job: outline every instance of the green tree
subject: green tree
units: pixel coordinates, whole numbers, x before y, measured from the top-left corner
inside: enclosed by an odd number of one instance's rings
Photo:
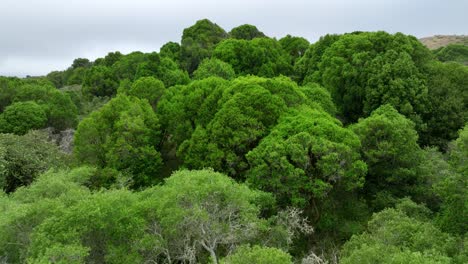
[[[266,37],[264,33],[258,30],[256,26],[248,24],[244,24],[236,27],[232,29],[229,33],[229,37],[231,38],[238,39],[251,40],[255,38],[261,38]]]
[[[312,80],[317,81],[330,91],[340,114],[349,122],[354,122],[360,117],[367,116],[381,105],[386,104],[392,104],[396,109],[416,123],[420,132],[425,129],[420,117],[426,109],[427,91],[423,69],[431,58],[429,50],[422,45],[416,38],[398,33],[393,35],[383,32],[362,33],[358,32],[335,37],[329,37],[323,40],[329,47],[312,46],[311,54],[304,57],[311,57],[308,66],[313,70],[306,69],[308,76],[304,76],[306,81]],[[314,52],[316,48],[320,50]]]
[[[436,223],[445,231],[457,235],[465,236],[468,231],[468,225],[465,220],[468,216],[468,192],[467,194],[468,181],[468,125],[462,130],[460,130],[459,138],[450,144],[449,158],[448,162],[452,167],[454,171],[435,184],[434,187],[435,191],[439,196],[442,201],[441,209],[436,219]]]
[[[163,82],[153,77],[142,77],[137,80],[131,84],[127,91],[124,86],[119,87],[119,93],[127,94],[128,95],[137,97],[141,99],[146,99],[155,110],[159,100],[166,90]]]
[[[247,159],[250,165],[250,169],[247,173],[247,180],[253,186],[272,193],[277,197],[278,203],[281,207],[293,206],[301,208],[313,208],[309,211],[317,212],[320,201],[326,198],[333,188],[342,188],[346,190],[350,190],[363,186],[366,167],[365,163],[361,161],[359,152],[360,142],[357,136],[351,131],[342,127],[339,121],[335,119],[320,109],[312,109],[304,107],[299,110],[295,110],[281,118],[278,125],[273,128],[269,135],[262,140],[259,145],[247,154]],[[318,220],[319,215],[312,216]]]
[[[39,105],[32,101],[27,101],[25,102],[18,102],[13,104],[6,107],[4,112],[0,114],[0,133],[12,133],[20,135],[23,135],[32,129],[37,129],[46,127],[47,119],[46,113],[43,107]]]
[[[443,62],[457,62],[461,64],[468,65],[468,47],[467,45],[457,44],[450,44],[448,45],[440,48],[433,51],[434,54],[437,59]]]
[[[293,64],[304,55],[308,48],[309,48],[310,44],[305,38],[299,37],[295,37],[288,34],[284,37],[279,40],[279,42],[283,49],[291,56]]]
[[[266,247],[255,246],[251,247],[246,247],[244,246],[237,249],[235,253],[228,256],[221,261],[222,264],[254,264],[252,263],[261,264],[292,264],[292,257],[287,253],[279,249]]]
[[[266,222],[259,218],[262,206],[267,201],[271,201],[271,197],[266,193],[250,189],[246,185],[237,183],[225,175],[208,170],[192,171],[183,170],[173,174],[158,191],[154,192],[149,191],[148,201],[154,204],[155,211],[159,216],[159,225],[168,244],[167,246],[172,256],[185,257],[180,261],[189,261],[206,262],[209,256],[214,263],[218,263],[218,259],[229,249],[237,245],[251,241],[258,236]],[[192,255],[183,253],[193,251]]]
[[[427,130],[421,134],[421,143],[425,145],[431,145],[439,147],[441,150],[446,151],[448,142],[457,138],[457,131],[462,128],[468,120],[468,85],[466,81],[468,78],[468,67],[463,66],[455,63],[443,63],[433,62],[428,69],[428,99],[429,103],[427,107],[426,112],[423,118],[427,125]]]
[[[138,196],[127,190],[115,190],[95,194],[61,210],[60,213],[47,218],[37,227],[31,237],[31,244],[29,252],[29,259],[34,262],[45,263],[51,262],[66,263],[71,260],[75,263],[133,263],[142,262],[142,257],[138,251],[141,247],[137,245],[145,231],[145,222],[138,209]]]
[[[41,175],[30,185],[26,187],[21,187],[7,197],[0,197],[0,207],[2,211],[0,219],[0,259],[9,261],[7,263],[23,263],[27,262],[28,255],[31,241],[31,235],[35,229],[46,219],[62,213],[62,209],[70,206],[83,199],[86,199],[91,192],[81,185],[94,173],[94,169],[86,167],[80,167],[72,170],[50,171]]]
[[[218,59],[212,58],[210,59],[206,59],[202,61],[197,69],[193,74],[193,78],[198,80],[206,78],[213,76],[216,76],[227,80],[231,80],[235,77],[235,73],[231,65]]]
[[[417,168],[421,160],[421,149],[417,143],[418,137],[417,133],[414,128],[414,123],[400,114],[390,105],[383,105],[372,113],[370,117],[364,119],[360,119],[358,123],[350,127],[361,139],[363,157],[368,166],[368,174],[366,179],[365,188],[368,198],[374,199],[374,205],[378,208],[383,208],[391,204],[392,199],[398,197],[402,198],[409,195],[414,194],[414,188],[420,180],[417,174]]]
[[[234,80],[228,87],[213,95],[203,107],[209,111],[200,110],[203,116],[209,117],[202,123],[196,125],[190,139],[183,142],[179,147],[178,154],[183,160],[185,165],[189,168],[198,168],[210,167],[240,179],[248,166],[245,156],[249,151],[257,146],[261,139],[267,135],[272,127],[276,124],[279,117],[288,107],[293,107],[306,103],[307,99],[294,82],[284,77],[269,79],[254,77],[245,77]],[[211,107],[209,102],[214,97]]]
[[[111,68],[104,66],[92,66],[86,73],[83,82],[83,92],[90,95],[99,96],[111,96],[115,94],[118,86],[117,80],[113,74]]]
[[[46,135],[36,131],[34,131],[22,136],[10,134],[0,134],[0,189],[8,193],[12,192],[21,186],[29,185],[41,173],[51,168],[63,166],[66,159],[65,154],[60,151],[56,145],[48,141]]]
[[[403,209],[398,207],[395,209],[389,208],[373,215],[372,219],[368,222],[368,230],[362,234],[353,236],[343,247],[341,263],[454,263],[452,258],[458,254],[458,247],[456,239],[441,231],[426,219],[412,215]],[[410,208],[419,209],[415,212],[430,211],[423,208],[422,209],[413,204]]]
[[[181,42],[181,63],[184,69],[188,71],[191,74],[198,66],[203,59],[210,57],[213,49],[216,44],[227,38],[228,34],[221,27],[207,19],[197,21],[193,26],[184,29]]]
[[[75,134],[74,145],[75,143],[74,151],[75,155],[79,161],[88,164],[94,165],[100,168],[108,167],[127,172],[133,175],[133,187],[139,187],[144,186],[157,181],[158,173],[162,162],[158,148],[160,141],[159,121],[156,115],[146,100],[141,100],[135,97],[128,97],[124,95],[119,95],[97,111],[93,112],[90,116],[81,121]]]
[[[160,56],[163,57],[167,57],[171,59],[175,62],[179,64],[180,64],[181,48],[180,44],[175,42],[168,42],[161,47],[160,52]]]
[[[280,75],[280,74],[287,75],[291,74],[292,70],[290,55],[285,51],[282,48],[278,41],[268,38],[256,38],[252,40],[234,39],[228,39],[217,45],[212,56],[230,64],[238,75],[248,75],[248,74],[266,77],[274,77]]]

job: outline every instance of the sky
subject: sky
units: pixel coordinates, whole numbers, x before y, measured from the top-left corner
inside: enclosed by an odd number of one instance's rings
[[[304,37],[312,42],[317,41],[319,37],[328,33],[342,33],[356,31],[371,31],[384,30],[391,33],[401,32],[419,37],[451,34],[468,35],[468,0],[263,0],[237,0],[233,1],[213,0],[21,0],[0,0],[0,75],[13,76],[44,75],[53,70],[63,70],[70,66],[75,58],[83,57],[92,60],[103,56],[112,51],[120,51],[125,54],[134,51],[158,51],[163,44],[170,41],[180,42],[183,29],[192,25],[199,19],[208,18],[228,31],[236,26],[244,24],[253,24],[268,36],[280,38],[288,34]]]

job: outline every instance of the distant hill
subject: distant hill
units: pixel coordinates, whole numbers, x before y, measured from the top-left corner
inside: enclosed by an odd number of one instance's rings
[[[468,47],[468,35],[436,35],[429,37],[421,38],[420,41],[426,46],[430,49],[435,49],[452,44],[458,44],[467,45]]]

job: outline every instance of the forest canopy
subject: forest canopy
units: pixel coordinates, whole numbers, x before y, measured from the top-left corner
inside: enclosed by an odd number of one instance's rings
[[[111,52],[98,59],[76,58],[68,68],[37,77],[0,77],[0,263],[300,263],[304,264],[345,263],[468,263],[468,86],[467,45],[453,44],[431,51],[412,35],[382,32],[355,32],[322,36],[315,44],[300,36],[287,35],[279,39],[269,36],[253,25],[245,24],[226,30],[207,18],[183,30],[180,41],[169,41],[154,52]]]

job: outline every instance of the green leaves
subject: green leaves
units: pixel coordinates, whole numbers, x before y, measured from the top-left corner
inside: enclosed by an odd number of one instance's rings
[[[101,108],[82,121],[78,127],[75,137],[75,145],[74,152],[78,160],[85,163],[97,166],[101,168],[108,167],[123,171],[126,171],[134,175],[134,181],[133,186],[136,187],[147,185],[156,181],[162,162],[158,148],[161,138],[158,118],[146,100],[141,100],[135,97],[128,97],[124,95],[119,95]]]
[[[257,147],[247,154],[250,168],[247,174],[248,182],[258,188],[275,194],[281,206],[293,205],[305,208],[316,200],[324,199],[335,185],[340,185],[349,190],[362,186],[367,166],[361,160],[358,152],[360,145],[359,139],[350,131],[342,127],[338,121],[320,109],[301,108],[300,110],[292,111],[280,119],[278,125],[274,127],[269,135],[263,139]]]

